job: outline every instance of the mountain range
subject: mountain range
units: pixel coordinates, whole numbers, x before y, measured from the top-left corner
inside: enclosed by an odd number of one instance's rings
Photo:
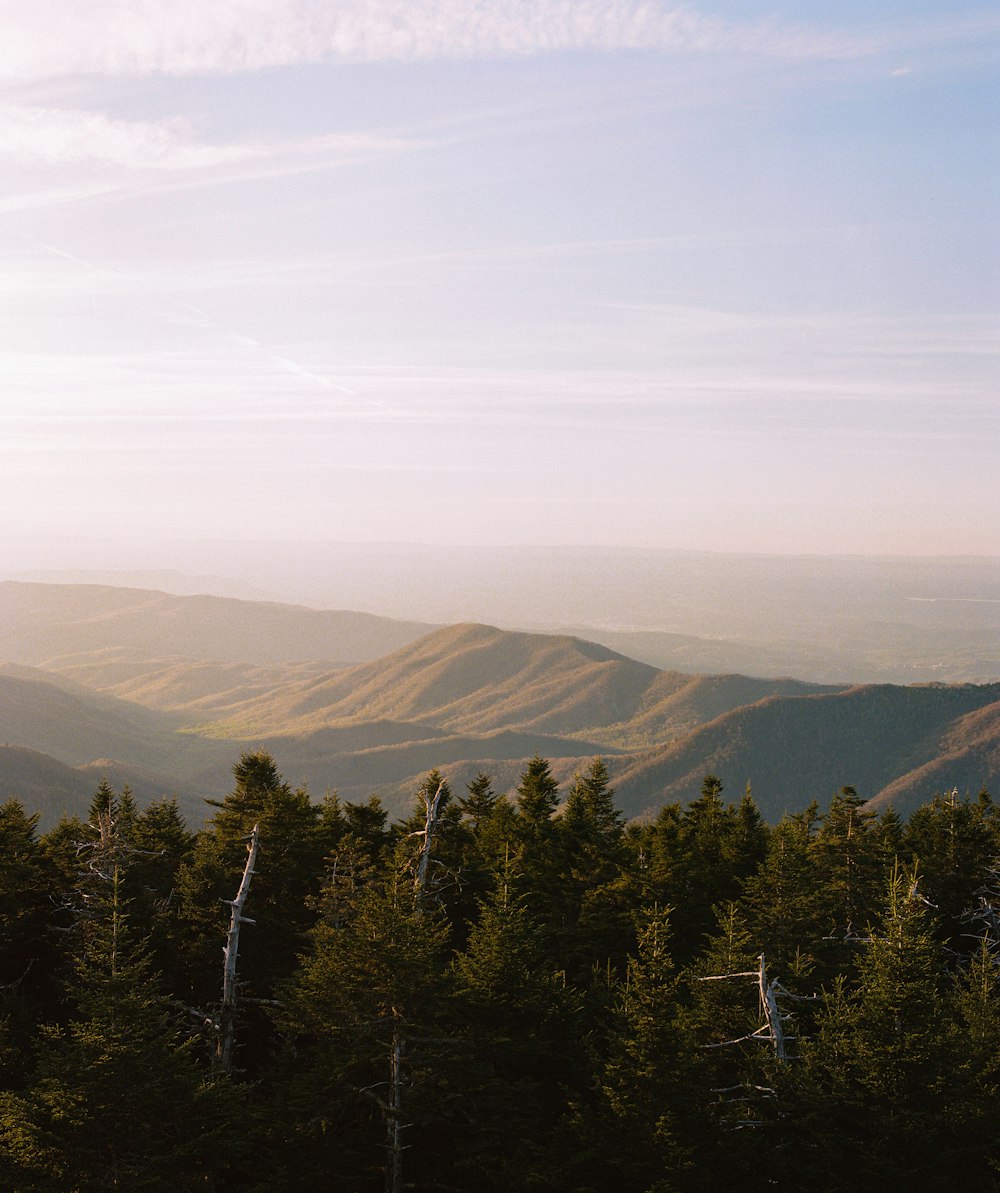
[[[512,788],[528,757],[541,753],[563,783],[600,753],[609,765],[621,808],[629,816],[650,816],[665,802],[693,798],[706,772],[718,774],[734,797],[749,783],[760,809],[771,820],[851,784],[878,806],[891,802],[903,813],[941,788],[997,789],[1000,776],[1000,684],[832,684],[664,670],[575,635],[518,632],[474,623],[438,627],[356,613],[312,610],[278,603],[90,585],[2,582],[0,586],[0,766],[0,795],[19,794],[50,823],[63,811],[80,812],[102,775],[117,785],[128,782],[142,802],[158,793],[175,794],[193,824],[205,817],[204,800],[228,791],[231,767],[242,748],[269,748],[289,782],[306,783],[315,797],[332,788],[350,800],[380,793],[393,815],[404,813],[423,774],[438,765],[458,790],[481,769],[491,773],[498,791]]]

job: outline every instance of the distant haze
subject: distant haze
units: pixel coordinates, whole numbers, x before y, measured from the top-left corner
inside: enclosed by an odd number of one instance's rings
[[[453,547],[410,544],[248,542],[0,541],[5,579],[83,583],[283,601],[329,610],[350,610],[432,625],[480,621],[503,627],[576,634],[663,669],[795,678],[823,682],[991,681],[1000,679],[1000,557],[826,557],[676,552],[617,547]],[[295,657],[314,655],[305,645]]]

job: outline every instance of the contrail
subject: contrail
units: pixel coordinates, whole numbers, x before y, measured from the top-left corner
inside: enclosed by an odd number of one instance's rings
[[[166,305],[196,316],[199,325],[224,339],[260,356],[285,371],[300,377],[328,391],[344,394],[378,410],[392,412],[392,408],[377,400],[360,394],[349,387],[335,383],[287,357],[276,354],[256,339],[225,327],[199,307],[187,301],[162,296],[160,300]],[[145,278],[92,262],[60,248],[33,238],[21,231],[14,229],[16,235],[33,248],[69,261],[89,271],[102,273],[131,282],[146,282]]]

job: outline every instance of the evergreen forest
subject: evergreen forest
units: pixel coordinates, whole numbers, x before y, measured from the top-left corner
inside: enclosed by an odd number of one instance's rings
[[[18,799],[0,806],[0,1187],[19,1193],[245,1193],[403,1193],[692,1193],[719,1189],[808,1191],[941,1190],[958,1177],[970,1190],[1000,1189],[1000,818],[989,794],[939,793],[909,816],[870,810],[852,787],[769,826],[748,790],[734,799],[711,774],[691,804],[667,804],[649,821],[625,823],[601,758],[561,789],[544,757],[530,759],[511,795],[499,793],[486,772],[456,791],[437,770],[425,776],[407,817],[392,824],[378,797],[355,803],[292,788],[265,750],[240,755],[231,791],[195,833],[169,798],[140,807],[128,789],[100,783],[86,817],[64,818],[46,834]]]

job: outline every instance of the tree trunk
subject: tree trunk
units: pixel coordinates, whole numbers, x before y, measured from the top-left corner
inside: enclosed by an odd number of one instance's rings
[[[403,1186],[402,1173],[403,1131],[402,1112],[403,1062],[404,1041],[398,1019],[394,1026],[390,1057],[390,1077],[387,1121],[387,1147],[389,1152],[386,1179],[386,1193],[402,1193]]]
[[[227,1075],[231,1072],[235,1042],[237,999],[237,965],[240,924],[256,922],[242,915],[252,879],[258,846],[259,827],[255,825],[248,840],[248,856],[236,898],[232,901],[226,901],[231,907],[231,919],[224,954],[223,994],[216,1042],[215,1069]]]
[[[442,780],[433,796],[425,795],[426,811],[425,827],[423,831],[423,842],[414,878],[414,886],[415,898],[418,909],[422,906],[428,884],[428,871],[439,817],[441,801],[446,783]]]
[[[764,954],[760,954],[759,987],[761,1003],[769,1030],[774,1052],[777,1059],[783,1061],[787,1058],[781,1013],[778,1007],[772,983],[768,983],[766,971]]]

